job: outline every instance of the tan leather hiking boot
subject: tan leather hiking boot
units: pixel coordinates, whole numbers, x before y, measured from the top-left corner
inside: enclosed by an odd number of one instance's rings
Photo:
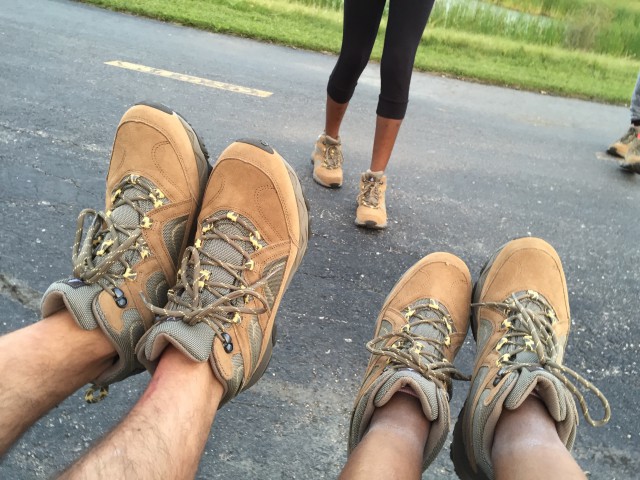
[[[640,174],[640,138],[636,137],[628,144],[628,148],[625,154],[623,159],[619,163],[620,167],[626,170]]]
[[[466,379],[452,363],[465,338],[468,329],[471,291],[471,278],[467,267],[462,260],[449,253],[434,253],[425,257],[408,270],[399,280],[387,297],[377,321],[374,339],[366,345],[372,355],[352,413],[348,448],[350,454],[362,439],[367,430],[376,407],[383,407],[398,390],[408,387],[419,397],[425,415],[432,423],[430,433],[424,450],[423,469],[427,468],[443,446],[450,428],[449,400],[451,392],[451,378]]]
[[[318,138],[311,156],[311,162],[313,166],[313,179],[319,184],[328,188],[338,188],[342,186],[343,180],[343,171],[342,166],[344,161],[341,146],[341,141],[339,137],[335,139],[323,133]]]
[[[558,435],[570,450],[575,439],[578,415],[573,395],[577,396],[588,423],[600,426],[608,421],[610,414],[608,402],[596,388],[562,363],[571,323],[566,282],[560,259],[554,249],[545,241],[535,238],[522,238],[508,243],[494,255],[484,268],[474,291],[472,330],[477,342],[477,356],[469,394],[455,428],[451,456],[461,479],[492,479],[494,475],[491,459],[492,444],[496,425],[503,409],[513,410],[519,407],[531,393],[537,394],[555,421]],[[583,395],[570,380],[570,376],[597,396],[604,408],[604,419],[594,422],[589,413]]]
[[[141,103],[129,109],[122,118],[116,132],[106,184],[106,203],[104,212],[87,209],[80,214],[73,253],[73,278],[56,282],[49,287],[42,300],[42,316],[46,317],[66,307],[80,327],[87,330],[100,328],[113,344],[118,354],[117,361],[94,381],[95,385],[105,387],[144,369],[135,358],[135,346],[145,330],[150,327],[154,316],[145,305],[142,296],[150,303],[160,306],[166,304],[168,287],[174,282],[178,264],[192,232],[210,168],[205,147],[184,119],[164,105]],[[89,391],[87,400],[91,402],[94,398]]]
[[[626,133],[619,139],[615,142],[608,148],[607,153],[623,158],[625,157],[628,152],[629,146],[637,137],[640,132],[640,128],[633,125],[631,125]]]
[[[357,206],[355,223],[358,226],[375,229],[383,229],[387,227],[387,219],[385,195],[387,184],[387,177],[381,172],[373,172],[369,170],[361,174],[360,187],[360,191],[357,200]]]
[[[219,157],[209,180],[199,217],[195,243],[185,252],[176,285],[169,294],[169,301],[165,308],[150,307],[159,316],[152,329],[147,332],[137,347],[137,356],[151,371],[167,344],[171,344],[195,362],[209,361],[215,375],[225,388],[222,404],[251,386],[260,378],[267,367],[276,338],[275,317],[282,297],[305,253],[309,234],[308,212],[298,178],[289,165],[267,143],[251,140],[240,140],[227,148]]]

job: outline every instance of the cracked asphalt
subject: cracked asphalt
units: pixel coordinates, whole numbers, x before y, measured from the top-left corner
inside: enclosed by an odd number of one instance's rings
[[[353,224],[358,175],[368,165],[379,84],[377,64],[366,68],[343,126],[346,184],[341,190],[326,190],[313,183],[308,159],[314,140],[323,127],[324,90],[336,57],[212,34],[60,0],[0,1],[0,311],[0,334],[37,322],[39,296],[52,281],[70,274],[70,254],[77,214],[84,207],[101,208],[112,137],[119,118],[130,105],[144,99],[163,102],[184,115],[205,140],[213,158],[235,139],[250,136],[268,140],[294,166],[312,205],[312,232],[308,253],[283,302],[278,319],[279,340],[266,376],[254,387],[220,410],[201,462],[198,478],[335,479],[345,459],[349,413],[368,358],[364,345],[370,338],[378,309],[398,277],[424,254],[440,250],[452,251],[467,262],[474,277],[492,252],[511,238],[527,235],[541,236],[555,246],[564,261],[574,322],[565,362],[595,383],[611,401],[613,416],[607,427],[595,429],[581,422],[574,454],[591,478],[632,479],[640,472],[640,423],[638,419],[640,333],[638,323],[639,300],[640,176],[624,173],[601,152],[627,128],[628,111],[624,108],[510,90],[415,73],[409,108],[388,173],[390,229],[382,232],[359,231]],[[148,374],[142,374],[113,387],[109,397],[99,405],[87,406],[78,391],[33,427],[0,463],[0,479],[48,478],[75,459],[123,417],[147,385]],[[269,98],[259,98],[116,68],[103,62],[120,60],[273,92]],[[455,479],[447,445],[424,478]],[[470,335],[456,361],[461,370],[470,372],[475,351]],[[451,413],[457,417],[468,387],[464,383],[455,382]]]

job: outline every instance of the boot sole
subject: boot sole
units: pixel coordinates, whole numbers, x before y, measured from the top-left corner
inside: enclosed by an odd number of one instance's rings
[[[635,163],[631,163],[619,162],[619,165],[621,169],[627,172],[635,173],[640,174],[640,163],[636,162]]]
[[[297,175],[291,166],[282,158],[289,175],[296,199],[298,213],[299,227],[300,235],[298,239],[299,248],[288,279],[287,279],[283,293],[284,294],[288,288],[296,271],[301,263],[308,246],[308,240],[311,234],[311,230],[309,214],[310,205],[305,195]],[[246,385],[242,387],[241,391],[246,390],[252,386],[262,377],[270,362],[273,348],[277,341],[277,325],[274,321],[270,342],[268,344],[262,359]]]
[[[607,154],[618,157],[623,158],[626,152],[621,152],[617,147],[611,146],[606,151]]]
[[[379,230],[386,229],[388,224],[387,223],[381,224],[379,224],[373,221],[367,221],[363,222],[359,221],[356,218],[355,223],[358,227],[369,229]]]

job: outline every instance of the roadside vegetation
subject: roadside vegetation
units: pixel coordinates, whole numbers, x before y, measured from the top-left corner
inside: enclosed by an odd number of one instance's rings
[[[437,0],[416,59],[416,69],[472,80],[517,88],[621,104],[628,103],[640,66],[640,2],[625,0]],[[84,0],[95,5],[191,26],[211,31],[236,35],[308,49],[335,53],[339,51],[342,32],[342,0],[172,0]],[[373,52],[373,59],[380,59],[382,43],[380,37]],[[384,19],[378,37],[384,36]]]

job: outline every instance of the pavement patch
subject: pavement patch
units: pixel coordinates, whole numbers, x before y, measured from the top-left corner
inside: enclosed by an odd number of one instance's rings
[[[42,293],[33,289],[16,279],[10,277],[0,272],[0,295],[4,296],[21,304],[28,309],[34,311],[39,312],[40,306],[40,298],[42,297]]]

